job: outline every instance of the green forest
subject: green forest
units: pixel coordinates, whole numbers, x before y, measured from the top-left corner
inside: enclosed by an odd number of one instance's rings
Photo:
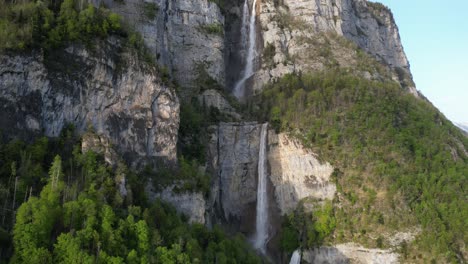
[[[254,113],[260,120],[267,120],[279,131],[290,133],[335,167],[333,177],[339,191],[345,199],[333,201],[340,207],[335,207],[330,216],[336,219],[333,235],[328,237],[328,241],[341,242],[354,241],[372,247],[386,247],[385,234],[419,225],[423,229],[409,248],[402,248],[404,257],[429,261],[441,258],[451,262],[459,262],[462,251],[468,238],[468,192],[466,188],[468,181],[468,155],[465,151],[468,147],[468,139],[424,98],[416,98],[394,82],[382,82],[372,81],[351,75],[344,70],[331,70],[324,73],[306,74],[290,74],[269,85],[251,102]],[[307,238],[298,236],[303,227],[296,225],[296,238],[308,248],[314,243],[307,243]],[[285,236],[286,248],[291,251],[291,238],[294,225],[289,225],[288,232]]]
[[[260,259],[254,253],[242,235],[227,236],[219,226],[209,229],[200,224],[189,224],[186,217],[177,213],[174,208],[160,201],[149,202],[145,195],[144,188],[147,178],[128,169],[124,164],[119,164],[115,169],[105,164],[103,157],[93,152],[81,153],[80,140],[73,135],[73,129],[67,128],[58,139],[39,138],[30,144],[16,140],[0,144],[0,196],[2,211],[0,234],[1,249],[0,254],[2,261],[10,258],[10,263],[260,263]],[[127,180],[127,195],[122,195],[119,189],[119,182],[124,176]]]

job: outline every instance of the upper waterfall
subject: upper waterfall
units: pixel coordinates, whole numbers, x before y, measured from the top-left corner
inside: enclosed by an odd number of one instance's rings
[[[245,83],[254,73],[254,63],[256,56],[256,32],[255,28],[256,20],[256,6],[257,0],[254,0],[252,5],[248,28],[247,27],[247,18],[249,15],[249,9],[248,4],[249,0],[245,0],[243,8],[243,13],[241,31],[241,38],[244,46],[246,42],[248,42],[247,51],[247,55],[244,69],[239,80],[236,84],[234,90],[234,95],[238,98],[242,98],[245,94]],[[248,33],[248,39],[247,36],[247,31]]]
[[[267,159],[267,147],[268,123],[264,123],[261,128],[260,143],[259,153],[258,168],[258,179],[257,196],[256,219],[256,231],[254,241],[254,246],[258,249],[264,254],[266,250],[265,246],[268,238],[268,208],[267,185]]]

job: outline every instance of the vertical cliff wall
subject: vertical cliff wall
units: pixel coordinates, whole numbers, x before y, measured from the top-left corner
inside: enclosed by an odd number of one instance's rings
[[[264,84],[288,73],[302,71],[319,71],[330,68],[338,67],[355,69],[357,73],[368,78],[379,79],[392,79],[400,83],[411,91],[415,92],[410,71],[410,66],[403,49],[396,24],[390,10],[383,5],[363,0],[306,0],[302,1],[288,0],[279,1],[265,0],[261,3],[260,20],[260,28],[263,39],[263,49],[258,52],[262,54],[262,65],[257,74],[254,89],[261,89]],[[359,53],[360,49],[378,62],[375,66],[368,68],[373,64],[368,61],[362,62],[366,58]],[[386,68],[374,73],[374,69],[382,66]]]
[[[409,63],[403,49],[396,24],[390,11],[382,5],[362,0],[261,0],[257,7],[258,14],[257,35],[261,43],[257,55],[261,65],[256,65],[257,72],[254,83],[248,84],[258,91],[266,83],[288,73],[299,71],[322,70],[330,66],[357,67],[359,58],[355,48],[327,38],[323,38],[323,34],[334,34],[351,42],[388,68],[386,75],[363,72],[375,78],[391,78],[399,82],[416,94],[409,67]],[[104,4],[123,16],[127,22],[139,31],[159,64],[166,66],[173,75],[176,81],[184,87],[194,87],[197,74],[197,65],[203,65],[211,76],[230,91],[239,78],[245,55],[244,44],[240,38],[240,29],[242,18],[242,7],[245,1],[237,0],[223,3],[224,13],[213,1],[203,0],[157,0],[145,1],[127,0],[123,2],[103,0]]]
[[[393,17],[391,11],[382,5],[363,0],[308,0],[302,1],[288,0],[284,0],[284,6],[286,6],[291,16],[298,18],[304,22],[307,26],[315,32],[334,32],[347,38],[356,43],[359,47],[373,55],[382,62],[394,67],[399,67],[409,70],[409,64],[403,49],[399,35],[398,29]]]
[[[27,55],[0,55],[0,99],[2,107],[0,118],[3,136],[27,138],[35,134],[57,137],[66,124],[74,124],[79,133],[90,128],[109,139],[119,152],[124,157],[135,166],[160,159],[164,161],[176,162],[176,146],[179,123],[179,102],[173,90],[162,83],[156,70],[140,62],[135,54],[124,52],[117,39],[111,39],[107,42],[98,44],[94,53],[90,53],[83,47],[76,45],[54,52],[45,61],[42,55],[35,53]]]
[[[269,146],[268,159],[270,167],[270,177],[275,187],[275,198],[282,215],[291,213],[303,199],[321,200],[333,200],[336,190],[336,185],[332,183],[330,178],[334,168],[328,163],[323,163],[319,161],[315,154],[309,150],[304,148],[298,141],[282,133],[277,135],[272,129],[269,134]]]
[[[215,215],[218,220],[224,221],[235,230],[250,234],[255,230],[255,213],[257,194],[257,183],[259,143],[261,125],[257,123],[222,123],[215,127],[212,136],[209,147],[209,163],[213,176],[213,180],[211,206]]]
[[[221,217],[231,223],[235,223],[235,229],[251,233],[255,217],[255,209],[257,196],[259,147],[261,124],[253,123],[222,123],[215,127],[209,147],[209,165],[213,173],[212,203],[211,207],[221,213]],[[330,179],[333,169],[331,164],[319,162],[315,154],[305,148],[297,141],[284,134],[276,134],[273,129],[268,131],[267,148],[268,186],[272,211],[281,215],[290,213],[303,199],[311,199],[315,201],[332,200],[337,189]]]
[[[126,0],[122,2],[109,0],[103,1],[113,11],[123,16],[128,23],[141,33],[147,45],[159,64],[166,66],[177,82],[183,87],[193,87],[197,75],[196,66],[202,64],[211,77],[223,85],[225,77],[224,70],[224,17],[216,4],[208,0],[152,0],[148,1]]]

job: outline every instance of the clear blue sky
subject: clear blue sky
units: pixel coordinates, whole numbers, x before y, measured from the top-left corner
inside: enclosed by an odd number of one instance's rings
[[[449,119],[456,122],[468,122],[468,17],[467,13],[468,7],[468,0],[453,0],[449,1],[435,0],[375,0],[388,6],[392,11],[399,29],[404,48],[411,65],[411,69],[417,88]]]

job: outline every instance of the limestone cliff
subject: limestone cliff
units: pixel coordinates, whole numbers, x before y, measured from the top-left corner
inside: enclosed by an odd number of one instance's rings
[[[123,3],[110,0],[104,0],[105,4],[113,11],[123,16],[135,29],[141,33],[147,45],[159,64],[164,65],[182,87],[193,87],[197,74],[197,65],[203,64],[209,75],[221,84],[224,84],[224,17],[216,4],[208,0],[177,0],[173,1],[161,0],[142,1],[134,0],[127,0]]]
[[[286,134],[276,134],[272,129],[269,134],[269,144],[268,159],[271,169],[270,178],[275,188],[275,195],[276,201],[282,214],[287,214],[296,208],[299,202],[304,199],[323,200],[333,200],[336,190],[336,185],[332,183],[330,178],[334,168],[329,163],[321,163],[313,153],[305,148],[296,140],[287,136]]]
[[[412,92],[416,94],[409,67],[409,63],[404,52],[399,35],[392,13],[383,5],[363,0],[308,0],[302,1],[286,0],[282,1],[264,0],[259,7],[260,11],[259,33],[264,41],[258,45],[262,51],[261,62],[259,62],[254,89],[260,89],[266,83],[288,73],[300,71],[318,71],[335,67],[353,68],[366,78],[381,79],[393,79],[406,87]],[[385,67],[377,72],[369,67],[370,61],[362,62],[365,57],[360,53],[360,49],[382,64],[372,68]]]
[[[212,196],[210,208],[221,214],[220,216],[236,229],[248,233],[250,232],[254,221],[258,176],[257,170],[259,155],[259,147],[261,124],[255,123],[222,123],[214,128],[209,149],[209,164],[213,173],[213,179]],[[329,180],[334,168],[330,164],[319,162],[316,156],[308,150],[302,147],[300,143],[284,134],[276,134],[274,130],[270,130],[268,134],[267,161],[268,169],[268,191],[271,198],[270,213],[272,218],[289,213],[296,208],[299,202],[309,199],[316,201],[331,200],[335,196],[336,186]]]
[[[64,50],[57,51],[45,57],[38,53],[0,56],[0,99],[2,107],[0,118],[3,135],[9,137],[19,136],[25,138],[35,134],[44,134],[51,137],[57,137],[66,124],[73,124],[80,133],[91,127],[96,133],[108,138],[122,156],[134,166],[159,159],[168,162],[176,162],[176,146],[179,122],[179,102],[173,90],[161,82],[156,70],[139,61],[135,55],[123,50],[117,39],[111,38],[106,43],[102,43],[92,52],[79,45],[73,45]]]

